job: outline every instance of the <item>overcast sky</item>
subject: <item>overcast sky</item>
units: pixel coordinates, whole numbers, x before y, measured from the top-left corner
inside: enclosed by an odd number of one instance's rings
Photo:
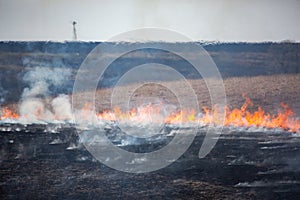
[[[274,41],[291,40],[300,41],[300,0],[209,0],[205,1],[197,0],[183,0],[179,1],[173,0],[106,0],[0,0],[0,40],[46,40],[63,41],[72,39],[72,20],[77,21],[78,40],[104,41],[117,34],[138,28],[149,27],[164,28],[176,31],[185,35],[194,40],[223,41]]]

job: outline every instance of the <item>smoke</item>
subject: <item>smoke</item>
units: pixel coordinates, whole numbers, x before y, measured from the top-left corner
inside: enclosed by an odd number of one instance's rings
[[[70,103],[70,99],[68,95],[60,94],[62,95],[60,95],[54,99],[53,100],[51,103],[55,117],[58,120],[63,120],[72,119],[72,112]]]
[[[5,103],[6,97],[8,93],[6,90],[5,91],[1,85],[1,82],[0,84],[0,105],[4,103]]]
[[[71,109],[70,100],[68,96],[63,94],[58,95],[56,98],[52,99],[54,95],[56,95],[70,78],[71,74],[70,69],[65,68],[61,68],[38,67],[30,68],[29,67],[29,71],[23,76],[23,80],[29,87],[24,88],[19,106],[19,112],[21,116],[28,122],[33,122],[37,120],[47,120],[51,121],[56,120],[71,120],[72,116]]]
[[[11,90],[8,90],[7,85],[8,85],[7,83],[8,77],[11,77],[9,72],[8,71],[10,70],[1,70],[0,77],[0,106],[6,103],[9,97]],[[12,79],[8,80],[11,81],[11,80]],[[5,60],[4,58],[3,60]]]
[[[41,119],[51,120],[53,117],[53,115],[51,111],[46,108],[45,104],[42,99],[36,98],[30,98],[22,101],[19,108],[20,115],[25,118],[27,122],[33,122],[37,120],[43,120]]]
[[[28,83],[29,87],[25,88],[22,95],[22,98],[27,98],[34,97],[42,95],[43,96],[47,96],[56,92],[56,90],[64,85],[65,81],[69,78],[71,74],[70,69],[62,68],[35,67],[31,70],[30,70],[24,75],[23,80],[24,82]]]
[[[112,3],[94,0],[80,1],[65,0],[63,1],[1,1],[0,12],[4,17],[0,17],[0,23],[4,27],[0,31],[0,36],[2,40],[57,40],[62,41],[72,38],[72,28],[71,23],[67,24],[73,20],[78,21],[78,38],[81,40],[105,40],[116,34],[129,30],[146,27],[166,28],[180,32],[196,40],[244,41],[279,41],[285,39],[292,39],[300,42],[300,32],[299,25],[300,11],[299,13],[300,5],[299,0],[282,1],[278,0],[272,1],[264,0],[244,1],[226,0],[204,1],[191,0],[187,1],[157,0],[148,1],[146,0],[139,0],[115,1],[116,3]],[[41,19],[47,19],[46,26]],[[23,29],[26,23],[27,28]]]

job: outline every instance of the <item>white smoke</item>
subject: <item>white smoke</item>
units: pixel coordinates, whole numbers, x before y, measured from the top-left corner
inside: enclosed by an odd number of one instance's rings
[[[66,80],[69,80],[71,73],[70,69],[61,68],[35,67],[30,69],[24,76],[23,79],[28,85],[28,87],[24,89],[22,94],[21,99],[19,106],[19,111],[21,118],[26,120],[28,123],[37,121],[41,120],[45,121],[62,120],[71,120],[72,118],[70,100],[67,95],[60,95],[52,100],[51,99],[51,95],[54,95],[59,88],[63,86]]]
[[[46,94],[48,93],[48,84],[45,82],[38,82],[31,88],[25,88],[23,92],[22,97],[27,98],[31,98],[35,97],[39,95]]]
[[[68,95],[60,94],[62,95],[60,95],[54,99],[53,99],[51,103],[55,117],[55,119],[60,120],[71,120],[72,118],[72,112],[70,103],[70,99]]]
[[[1,85],[1,82],[0,84],[0,105],[4,103],[5,102],[5,98],[7,95],[7,91],[5,91]]]
[[[31,122],[35,122],[41,120],[49,120],[53,119],[53,115],[51,111],[46,108],[45,104],[42,99],[34,98],[29,98],[31,99],[26,99],[23,101],[22,102],[19,108],[19,110],[22,120],[30,123]]]
[[[34,68],[33,68],[24,75],[23,80],[30,85],[29,86],[29,87],[24,89],[22,96],[24,98],[40,96],[48,96],[50,92],[49,89],[50,87],[57,88],[63,85],[65,81],[65,80],[69,78],[71,74],[70,70],[65,68],[56,68],[40,67],[36,67]]]

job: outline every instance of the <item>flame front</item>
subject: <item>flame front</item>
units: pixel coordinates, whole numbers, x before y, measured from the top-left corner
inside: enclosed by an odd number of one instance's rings
[[[300,132],[300,121],[296,119],[293,111],[287,104],[281,103],[281,109],[277,114],[273,115],[267,113],[263,110],[261,106],[258,106],[257,110],[251,113],[247,108],[251,105],[253,105],[252,101],[248,98],[246,98],[245,102],[241,108],[239,109],[236,108],[232,110],[227,106],[225,110],[226,115],[224,123],[225,126],[250,127],[257,127],[276,128],[280,128],[292,132]],[[205,123],[211,122],[217,124],[212,120],[213,113],[218,110],[212,110],[212,111],[205,108],[205,115],[203,118]]]
[[[166,124],[195,123],[199,123],[205,125],[212,123],[216,125],[222,125],[223,121],[217,120],[219,110],[216,105],[211,109],[204,107],[201,109],[203,110],[202,114],[198,114],[192,109],[185,108],[174,112],[174,111],[167,115],[164,115],[165,113],[164,105],[160,104],[149,104],[127,111],[123,111],[118,107],[116,107],[112,110],[105,110],[96,114],[98,120],[103,121],[124,121],[142,123],[157,123],[162,122]],[[248,97],[240,108],[231,109],[227,106],[224,108],[225,114],[224,126],[248,127],[280,128],[287,131],[294,132],[300,132],[300,121],[296,119],[293,110],[286,104],[282,103],[280,111],[276,114],[272,115],[264,111],[261,106],[258,106],[257,110],[251,112],[247,109],[253,105],[252,101]],[[11,119],[20,119],[19,115],[8,108],[3,108],[0,116],[0,120]],[[86,103],[81,112],[82,118],[88,118],[91,113],[86,111],[91,110],[91,105]]]
[[[274,115],[267,113],[263,110],[261,106],[258,106],[257,110],[252,112],[248,111],[248,107],[254,105],[250,98],[246,98],[244,103],[241,108],[237,108],[231,109],[227,106],[224,108],[225,112],[225,116],[224,123],[225,126],[246,127],[255,127],[276,128],[280,128],[292,132],[300,132],[300,121],[295,118],[294,113],[290,107],[286,104],[282,103],[280,111]],[[164,123],[169,124],[192,123],[200,123],[206,125],[212,123],[215,125],[222,125],[223,121],[218,119],[219,111],[218,106],[214,106],[211,110],[206,107],[202,108],[204,114],[199,115],[192,109],[183,109],[173,112],[164,119]],[[144,107],[141,107],[138,109],[135,108],[128,112],[123,112],[117,107],[114,108],[113,111],[106,111],[96,114],[99,120],[115,121],[124,120],[124,119],[133,121],[137,121],[141,122],[149,120],[151,114],[153,117],[153,111],[156,115],[160,115],[163,109],[163,106],[151,105],[150,104]]]
[[[7,107],[4,107],[2,110],[2,115],[0,116],[0,120],[9,119],[18,119],[20,116],[16,113],[11,110]]]

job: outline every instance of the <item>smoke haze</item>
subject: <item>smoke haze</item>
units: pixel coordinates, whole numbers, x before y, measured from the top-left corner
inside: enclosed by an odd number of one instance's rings
[[[28,0],[24,1],[10,0],[0,0],[0,40],[48,40],[63,41],[72,39],[72,21],[77,21],[78,40],[104,41],[117,34],[134,29],[148,27],[164,28],[173,30],[186,35],[194,40],[225,41],[274,41],[291,40],[300,41],[300,28],[298,19],[300,19],[300,0],[289,0],[285,1],[275,0],[263,0],[245,1],[223,0],[204,1],[190,0],[186,1],[180,0],[175,1],[169,0],[155,0],[151,1],[143,0],[130,0],[126,1],[118,0],[111,1],[99,0],[76,1],[70,0],[53,1],[37,0]]]

